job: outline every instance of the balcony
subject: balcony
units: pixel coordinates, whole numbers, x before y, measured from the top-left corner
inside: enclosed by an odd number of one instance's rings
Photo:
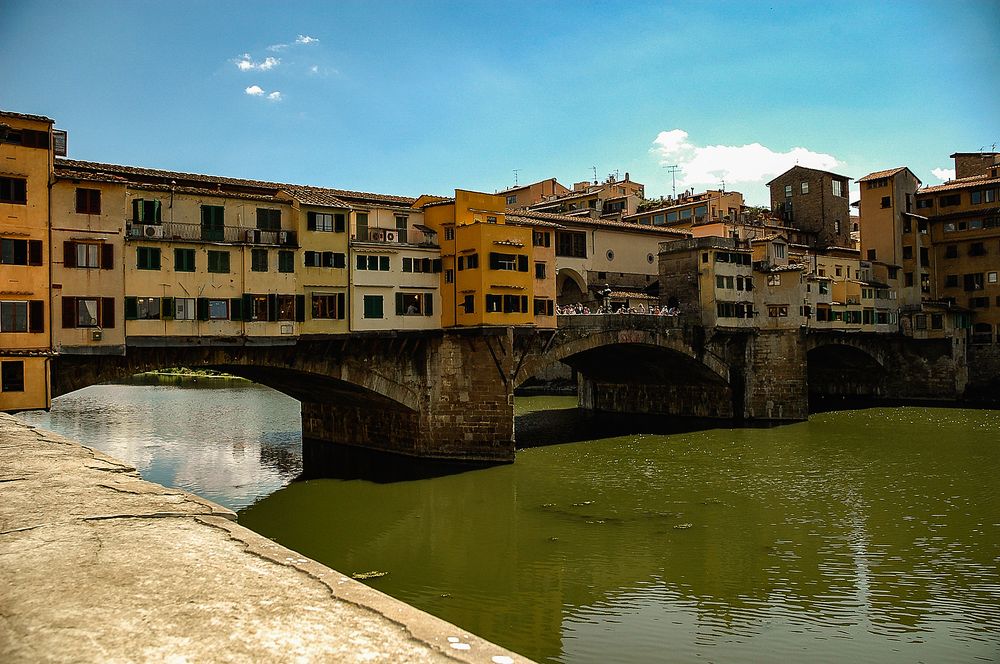
[[[177,241],[284,246],[298,247],[296,232],[287,230],[263,230],[232,226],[212,227],[186,223],[139,224],[128,222],[126,229],[126,238],[131,240],[156,241]]]
[[[425,226],[416,226],[408,228],[396,228],[366,227],[362,226],[357,228],[351,239],[355,242],[361,242],[394,245],[405,244],[426,247],[438,247],[437,233]]]

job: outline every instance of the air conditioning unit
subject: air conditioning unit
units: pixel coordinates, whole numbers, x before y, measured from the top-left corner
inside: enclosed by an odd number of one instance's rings
[[[390,242],[394,243],[398,241],[398,235],[397,231],[390,230],[386,230],[384,234],[385,240],[386,242]]]
[[[148,238],[164,238],[164,230],[162,226],[154,225],[144,225],[142,232],[142,236]]]
[[[369,229],[368,237],[369,241],[375,241],[380,242],[385,240],[385,232],[381,229]]]
[[[131,225],[128,229],[128,237],[142,237],[142,226],[136,225]]]

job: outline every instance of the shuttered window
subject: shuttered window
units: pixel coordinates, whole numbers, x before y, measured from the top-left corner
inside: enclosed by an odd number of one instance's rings
[[[101,213],[101,191],[96,189],[76,188],[76,213],[98,215]]]

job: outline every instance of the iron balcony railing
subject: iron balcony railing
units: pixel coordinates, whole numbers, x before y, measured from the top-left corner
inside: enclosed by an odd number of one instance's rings
[[[295,231],[285,230],[265,230],[228,226],[218,227],[204,226],[199,224],[167,222],[159,224],[127,223],[126,237],[135,240],[189,241],[198,242],[289,246],[297,246],[297,235]]]
[[[438,247],[437,233],[428,231],[426,232],[416,228],[392,228],[370,227],[361,226],[356,229],[352,236],[352,241],[391,244],[405,244]]]

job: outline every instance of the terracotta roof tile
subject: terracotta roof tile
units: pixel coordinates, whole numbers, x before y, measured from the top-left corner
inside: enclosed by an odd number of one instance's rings
[[[857,182],[861,182],[890,177],[904,170],[910,170],[904,166],[870,173],[858,179]]]
[[[693,234],[689,231],[653,226],[649,226],[619,221],[577,217],[561,214],[550,213],[528,210],[518,212],[519,216],[530,219],[539,219],[551,221],[567,226],[592,226],[650,234],[661,235],[671,235],[679,237],[689,237]]]
[[[128,182],[127,178],[102,172],[77,171],[58,169],[54,169],[54,175],[60,179],[118,183],[124,184]]]
[[[43,122],[51,124],[54,123],[54,120],[45,116],[20,113],[10,111],[0,110],[0,117],[4,116],[28,120]]]
[[[974,176],[966,178],[953,180],[944,184],[924,187],[918,190],[916,194],[931,193],[968,188],[981,185],[988,184],[1000,183],[1000,177],[991,177],[985,175]]]

